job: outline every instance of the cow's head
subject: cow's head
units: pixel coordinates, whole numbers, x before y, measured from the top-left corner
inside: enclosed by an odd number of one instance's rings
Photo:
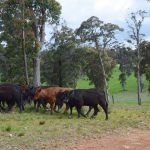
[[[31,99],[33,99],[37,89],[37,87],[31,86],[28,87],[29,91],[29,94]]]
[[[36,100],[40,99],[42,89],[39,87],[38,87],[36,91],[33,99]]]
[[[59,92],[57,95],[57,104],[59,107],[60,109],[63,105],[63,103],[67,103],[69,98],[68,99],[68,95],[69,91],[64,91],[66,92]]]

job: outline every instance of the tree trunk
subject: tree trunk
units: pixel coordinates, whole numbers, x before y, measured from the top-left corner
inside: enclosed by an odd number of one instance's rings
[[[150,79],[149,81],[148,91],[150,94]]]
[[[141,59],[140,54],[140,49],[139,44],[140,46],[139,39],[139,29],[137,29],[137,40],[136,38],[137,42],[137,93],[138,101],[138,105],[141,105],[141,79],[140,76],[141,78],[140,73],[140,63]]]
[[[101,67],[100,69],[102,69],[103,79],[104,90],[103,88],[104,92],[105,90],[105,95],[107,102],[108,100],[108,84],[107,83],[105,70],[104,65],[102,58],[102,55],[100,50],[99,47],[97,39],[95,41],[97,52],[98,50],[99,60]]]
[[[141,85],[140,72],[139,64],[138,62],[137,69],[137,92],[138,100],[138,104],[141,105]]]
[[[38,87],[36,86],[40,86],[40,56],[41,44],[39,40],[39,37],[38,26],[36,22],[34,22],[33,27],[33,28],[35,35],[36,40],[35,41],[35,49],[34,50],[36,53],[35,57],[33,59],[33,86]]]
[[[62,87],[62,67],[61,69],[62,65],[61,59],[60,57],[58,64],[59,62],[59,86]]]
[[[24,24],[23,22],[22,31],[22,48],[23,52],[24,64],[24,73],[26,84],[29,85],[28,69],[27,58],[25,47],[25,35],[24,28]],[[24,22],[24,0],[22,2],[22,19]]]
[[[40,59],[39,54],[37,57],[33,59],[33,86],[38,87],[36,86],[40,86]]]
[[[41,8],[43,9],[41,10],[42,14],[41,18],[39,18],[41,22],[40,26],[39,27],[37,18],[35,18],[35,22],[33,24],[33,28],[35,35],[36,40],[35,43],[35,50],[37,53],[36,57],[33,60],[33,86],[40,86],[40,75],[41,77],[40,72],[40,52],[43,47],[44,40],[45,36],[45,22],[46,18],[45,13],[45,8]]]

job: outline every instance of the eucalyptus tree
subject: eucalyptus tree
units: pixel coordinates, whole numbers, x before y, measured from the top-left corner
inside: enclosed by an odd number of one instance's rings
[[[48,23],[51,25],[58,22],[59,21],[59,17],[61,12],[61,8],[60,4],[57,1],[53,0],[31,0],[33,1],[28,1],[28,3],[27,5],[29,8],[31,16],[29,18],[30,21],[32,26],[32,31],[33,29],[35,39],[34,44],[34,55],[35,53],[33,60],[33,85],[35,86],[39,86],[40,84],[40,53],[43,47],[45,36],[45,24]]]
[[[24,21],[22,17],[22,2],[24,1],[16,1],[9,0],[5,1],[1,1],[0,4],[0,11],[1,29],[0,27],[1,32],[1,36],[0,38],[1,42],[5,42],[5,51],[3,51],[5,55],[6,59],[6,69],[4,69],[3,72],[4,81],[7,81],[14,82],[23,76],[24,69],[22,61],[23,60],[23,56],[21,48],[22,30],[22,25]],[[18,69],[18,73],[17,75],[17,71]],[[6,71],[5,73],[4,70]]]
[[[24,49],[23,50],[25,56],[25,45],[26,47],[26,52],[28,51],[33,61],[33,82],[34,86],[36,86],[40,85],[40,53],[43,46],[45,34],[45,24],[47,23],[52,24],[58,22],[61,11],[61,7],[59,3],[57,1],[53,0],[19,0],[21,1],[15,0],[8,0],[4,1],[1,1],[0,5],[1,9],[0,11],[1,15],[0,18],[2,22],[2,26],[1,24],[2,30],[1,29],[2,33],[1,39],[6,42],[7,46],[6,46],[8,53],[12,50],[14,54],[10,57],[9,56],[8,60],[13,59],[13,55],[17,57],[15,60],[19,61],[15,62],[16,70],[18,65],[22,64],[22,58],[19,58],[22,52],[20,49]],[[14,70],[14,67],[15,66],[11,65],[10,69]],[[18,69],[22,68],[22,66],[19,66]],[[16,72],[13,74],[16,75]],[[20,75],[22,71],[20,71]]]
[[[130,40],[128,40],[131,44],[135,46],[136,52],[136,65],[135,63],[136,68],[135,71],[136,69],[137,85],[137,90],[138,104],[141,105],[141,82],[140,67],[140,63],[142,58],[141,57],[140,49],[140,45],[143,40],[144,35],[145,34],[141,33],[141,29],[143,24],[143,22],[146,16],[146,12],[141,10],[138,11],[130,14],[129,19],[127,22],[128,24],[128,26],[130,30],[129,34]]]
[[[93,16],[86,20],[87,21],[82,22],[81,26],[77,29],[77,34],[80,38],[82,42],[87,42],[91,43],[95,45],[95,48],[98,53],[99,65],[99,70],[102,71],[102,81],[103,88],[101,88],[105,91],[107,100],[108,98],[108,93],[107,89],[108,89],[107,81],[107,77],[104,64],[104,59],[105,51],[108,47],[110,48],[116,41],[116,37],[115,39],[116,32],[123,30],[118,26],[114,24],[109,23],[105,24],[103,21],[99,20],[99,18],[95,16]],[[107,53],[106,54],[107,56]]]
[[[103,83],[103,75],[101,70],[99,66],[99,56],[98,51],[94,48],[96,47],[84,47],[79,49],[78,50],[78,55],[81,55],[77,57],[81,60],[80,61],[82,69],[83,75],[87,75],[90,81],[90,84],[94,84],[95,87],[99,89],[103,89],[104,87],[104,85],[100,83]],[[111,76],[114,66],[115,68],[116,63],[114,59],[111,56],[110,50],[105,50],[107,51],[107,55],[103,58],[103,62],[105,67],[105,71],[107,75],[107,82]]]
[[[75,87],[76,85],[77,80],[79,76],[80,71],[79,60],[77,56],[77,52],[76,50],[77,44],[75,36],[74,30],[70,28],[65,25],[61,25],[63,26],[57,28],[53,34],[51,38],[50,48],[47,51],[43,52],[42,59],[42,79],[43,79],[49,84],[63,86],[70,86]]]

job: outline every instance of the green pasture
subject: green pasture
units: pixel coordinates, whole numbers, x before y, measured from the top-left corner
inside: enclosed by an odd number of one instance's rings
[[[110,95],[116,94],[124,91],[121,90],[123,90],[119,80],[119,76],[120,72],[119,70],[119,66],[118,65],[114,68],[113,73],[108,83],[109,85],[109,90],[108,88]],[[135,75],[134,77],[134,73],[131,74],[133,75],[131,75],[127,78],[126,85],[126,91],[136,93],[137,89],[137,85]],[[94,87],[94,85],[90,83],[90,82],[87,77],[84,76],[80,78],[77,83],[77,88],[90,88]],[[143,76],[144,82],[144,90],[142,91],[147,92],[148,83],[144,77]]]

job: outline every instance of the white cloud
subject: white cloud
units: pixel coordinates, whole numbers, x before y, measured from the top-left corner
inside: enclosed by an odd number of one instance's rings
[[[102,20],[106,22],[109,22],[121,24],[125,23],[125,20],[130,12],[135,11],[139,9],[149,10],[150,8],[150,3],[149,3],[145,0],[57,0],[62,6],[62,17],[67,21],[68,25],[74,28],[78,27],[81,23],[81,22],[94,15],[95,16],[99,17]]]

